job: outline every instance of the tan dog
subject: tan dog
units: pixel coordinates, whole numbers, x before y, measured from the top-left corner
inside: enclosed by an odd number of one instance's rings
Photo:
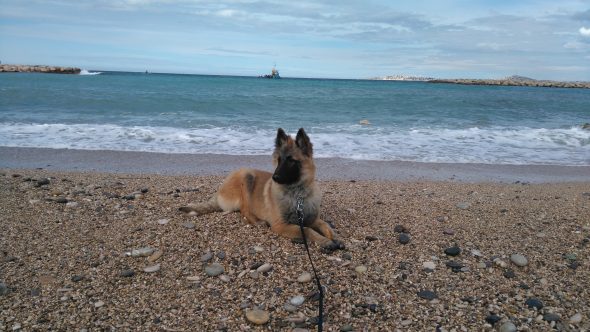
[[[215,195],[207,202],[180,208],[183,212],[189,213],[194,211],[197,215],[223,211],[228,212],[239,211],[246,222],[253,224],[261,220],[266,222],[273,232],[291,239],[302,238],[297,213],[297,199],[301,198],[303,202],[303,224],[306,238],[317,243],[327,250],[344,249],[343,243],[335,238],[335,233],[327,223],[319,218],[321,194],[315,180],[315,165],[313,159],[312,143],[302,127],[294,140],[279,127],[275,142],[275,149],[273,154],[274,174],[260,170],[250,169],[240,169],[230,174],[223,182]]]

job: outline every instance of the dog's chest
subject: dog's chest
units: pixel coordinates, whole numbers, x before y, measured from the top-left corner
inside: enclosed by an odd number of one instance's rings
[[[296,199],[287,199],[283,201],[282,208],[282,215],[284,221],[290,224],[294,224],[299,225],[299,216],[297,210],[297,203]],[[319,204],[314,200],[304,200],[302,212],[303,216],[303,225],[308,226],[314,222],[317,219],[319,211]]]

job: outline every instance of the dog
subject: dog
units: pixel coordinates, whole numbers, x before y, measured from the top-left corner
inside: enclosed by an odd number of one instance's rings
[[[242,168],[231,173],[223,182],[214,196],[208,201],[203,203],[181,207],[180,211],[194,215],[200,215],[215,212],[231,212],[240,211],[243,220],[249,224],[254,224],[260,221],[266,222],[274,233],[293,239],[301,239],[301,232],[297,210],[298,199],[302,201],[303,221],[305,237],[321,246],[324,250],[329,251],[345,248],[343,242],[337,239],[334,230],[324,221],[319,217],[320,213],[321,193],[315,180],[316,169],[314,164],[312,143],[303,128],[299,129],[295,139],[287,135],[283,129],[279,127],[275,141],[275,147],[272,157],[275,169],[274,173],[254,169]]]

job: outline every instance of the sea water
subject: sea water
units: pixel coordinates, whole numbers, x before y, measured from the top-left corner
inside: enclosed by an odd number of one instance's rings
[[[83,71],[83,75],[68,75],[13,73],[0,75],[0,146],[102,150],[144,151],[174,153],[204,153],[242,155],[268,155],[272,151],[277,128],[281,127],[293,135],[302,126],[311,137],[316,157],[335,157],[370,160],[399,160],[423,162],[519,164],[590,165],[590,130],[582,129],[582,125],[590,121],[590,90],[524,87],[476,86],[388,81],[309,79],[285,79],[276,80],[248,77],[213,76],[108,72],[100,73]]]

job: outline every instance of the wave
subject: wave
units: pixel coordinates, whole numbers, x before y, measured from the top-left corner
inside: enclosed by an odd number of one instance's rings
[[[469,128],[461,129],[439,128],[382,128],[364,126],[332,127],[310,127],[309,131],[313,144],[316,157],[336,157],[367,160],[398,160],[446,163],[529,164],[572,165],[590,165],[590,131],[579,127],[550,129],[521,127],[509,128]],[[58,148],[94,150],[140,151],[174,153],[204,153],[242,155],[267,155],[272,153],[275,129],[244,127],[216,127],[186,128],[114,125],[110,124],[46,124],[0,123],[0,143],[6,146]]]
[[[80,75],[88,75],[92,76],[95,75],[99,75],[103,73],[101,72],[89,72],[88,70],[84,69],[82,69],[79,74]]]

